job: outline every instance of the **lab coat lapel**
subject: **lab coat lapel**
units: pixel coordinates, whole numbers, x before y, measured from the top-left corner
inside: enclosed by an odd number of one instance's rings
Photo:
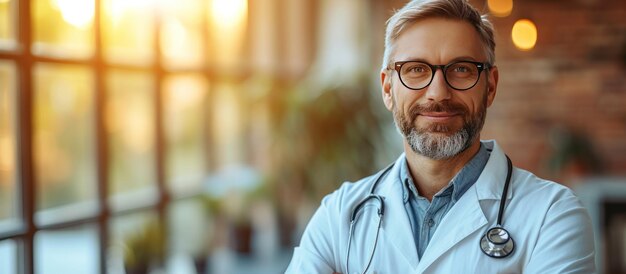
[[[429,266],[450,249],[469,235],[473,233],[487,224],[487,220],[479,204],[479,201],[476,193],[475,186],[472,186],[457,202],[450,210],[442,220],[423,255],[420,263],[418,267],[418,273],[423,273]]]
[[[449,250],[468,236],[487,225],[488,221],[480,205],[480,200],[491,199],[500,199],[507,171],[505,154],[500,148],[495,141],[487,141],[482,143],[492,150],[490,157],[483,171],[474,185],[468,189],[464,195],[460,198],[441,221],[421,259],[418,269],[418,273],[422,273]],[[510,188],[506,199],[511,199],[514,191]],[[475,252],[480,252],[477,239]]]
[[[405,159],[403,155],[396,162],[394,167],[384,179],[380,193],[384,197],[385,205],[385,215],[383,220],[382,229],[383,234],[399,252],[398,253],[402,254],[407,263],[414,269],[417,267],[418,261],[417,251],[410,223],[404,204],[402,186],[399,177],[400,166]]]

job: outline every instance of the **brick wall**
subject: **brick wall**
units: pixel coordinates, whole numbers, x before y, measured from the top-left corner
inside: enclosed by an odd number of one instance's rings
[[[543,177],[558,180],[567,185],[572,185],[571,173],[581,169],[569,167],[568,171],[556,172],[550,171],[549,164],[558,146],[564,144],[564,139],[558,137],[560,132],[575,132],[589,139],[594,152],[598,155],[604,174],[617,175],[626,175],[626,1],[619,0],[556,1],[516,1],[512,14],[504,18],[492,18],[497,32],[497,65],[500,71],[500,82],[495,103],[488,111],[488,116],[482,139],[497,139],[517,165],[530,170]],[[517,50],[510,39],[510,31],[515,21],[521,18],[528,18],[534,21],[538,28],[538,41],[535,48],[526,52]]]

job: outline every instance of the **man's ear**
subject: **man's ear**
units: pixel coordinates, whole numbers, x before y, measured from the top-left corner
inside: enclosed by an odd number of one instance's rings
[[[494,67],[489,68],[488,72],[489,74],[488,80],[487,99],[487,107],[491,106],[495,98],[496,94],[499,77],[499,73],[498,69],[495,65]]]
[[[393,96],[391,83],[392,75],[391,76],[392,71],[388,70],[382,70],[381,73],[381,79],[382,95],[383,101],[387,109],[391,111],[393,108]]]

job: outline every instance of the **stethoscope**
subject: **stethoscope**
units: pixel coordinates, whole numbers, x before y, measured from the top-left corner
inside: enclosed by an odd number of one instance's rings
[[[496,226],[489,229],[481,238],[479,244],[481,251],[488,256],[494,258],[504,258],[510,255],[514,250],[514,241],[507,230],[502,225],[502,220],[512,172],[512,163],[508,156],[506,156],[508,169],[504,187],[500,202]],[[371,200],[378,203],[377,213],[378,219],[378,224],[376,230],[376,235],[373,248],[369,258],[365,270],[361,273],[366,273],[370,266],[376,249],[383,217],[384,215],[384,197],[373,192],[383,176],[395,165],[393,163],[380,172],[370,189],[369,195],[357,204],[353,209],[350,220],[350,226],[348,240],[348,248],[346,258],[346,273],[349,273],[349,261],[352,238],[356,224],[358,212]]]

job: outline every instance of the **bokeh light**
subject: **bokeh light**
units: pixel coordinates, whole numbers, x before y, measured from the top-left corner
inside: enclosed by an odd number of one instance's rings
[[[512,29],[511,36],[514,43],[517,48],[521,50],[526,51],[533,49],[535,47],[537,40],[537,28],[534,23],[530,20],[526,19],[519,19],[514,25]]]
[[[491,14],[498,17],[505,17],[511,14],[513,7],[513,1],[511,0],[488,0],[487,3]]]

